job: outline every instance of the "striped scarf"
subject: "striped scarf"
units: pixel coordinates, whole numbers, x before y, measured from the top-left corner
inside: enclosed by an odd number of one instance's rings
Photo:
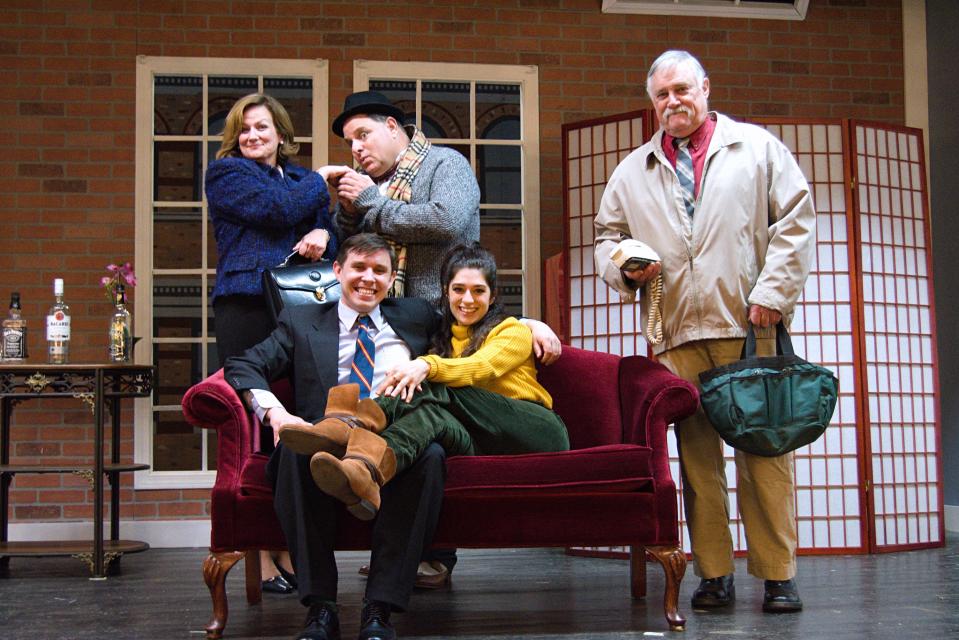
[[[412,200],[412,183],[426,156],[431,146],[430,142],[420,130],[414,128],[410,144],[400,158],[396,170],[387,187],[386,197],[408,203]],[[394,239],[386,237],[387,242],[393,247],[397,257],[397,274],[394,283],[389,292],[390,297],[404,297],[405,289],[407,250],[406,245]]]

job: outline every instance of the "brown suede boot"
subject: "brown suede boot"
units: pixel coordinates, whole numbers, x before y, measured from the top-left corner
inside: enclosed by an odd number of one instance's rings
[[[325,414],[321,420],[313,425],[306,426],[298,425],[289,425],[281,427],[279,431],[279,439],[286,447],[299,454],[312,455],[319,451],[327,451],[341,457],[345,451],[350,432],[356,419],[359,400],[359,386],[356,382],[332,387],[329,391]]]
[[[387,424],[386,415],[376,401],[370,398],[359,399],[356,411],[356,416],[360,422],[360,426],[377,434],[381,433],[386,428]]]
[[[396,456],[381,436],[363,429],[352,429],[345,454],[341,460],[326,452],[315,453],[310,462],[311,476],[321,490],[346,504],[349,512],[360,520],[368,521],[374,518],[380,506],[380,487],[390,481],[396,472]]]

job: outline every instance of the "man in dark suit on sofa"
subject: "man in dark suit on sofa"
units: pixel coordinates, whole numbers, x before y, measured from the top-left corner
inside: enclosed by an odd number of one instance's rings
[[[425,353],[439,317],[427,301],[414,298],[385,299],[396,273],[396,256],[385,241],[372,233],[349,237],[340,248],[333,269],[342,287],[340,302],[289,308],[280,313],[277,329],[266,340],[225,364],[225,377],[264,424],[271,426],[276,443],[280,428],[290,425],[307,427],[324,416],[329,388],[349,381],[362,317],[370,318],[375,360],[369,386],[376,390],[386,370],[397,363]],[[396,638],[388,617],[393,610],[402,611],[407,605],[423,550],[431,541],[442,505],[446,454],[434,442],[415,464],[383,489],[381,510],[373,525],[371,567],[361,619],[360,640]],[[305,628],[297,640],[340,640],[337,606],[337,570],[333,551],[339,502],[319,490],[311,476],[308,456],[298,455],[279,442],[266,469],[274,487],[274,504],[294,562],[301,600],[309,609]],[[270,380],[291,377],[295,391],[295,406],[292,414],[268,391]]]

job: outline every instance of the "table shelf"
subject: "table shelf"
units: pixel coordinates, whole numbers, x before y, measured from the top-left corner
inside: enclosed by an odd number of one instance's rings
[[[0,466],[0,473],[7,473],[12,475],[19,473],[34,473],[38,474],[51,473],[94,472],[93,467],[80,465],[42,465],[20,464],[4,464]],[[113,473],[148,470],[151,465],[140,463],[130,463],[122,464],[103,464],[103,473]]]
[[[19,363],[0,365],[0,504],[0,557],[4,565],[12,556],[76,556],[88,562],[94,578],[105,578],[107,566],[112,565],[124,554],[146,550],[150,545],[144,542],[119,539],[119,491],[110,491],[110,538],[104,541],[103,529],[104,475],[114,487],[118,483],[119,474],[149,469],[146,463],[120,463],[120,403],[123,398],[149,397],[155,378],[155,369],[150,366],[119,363],[58,365]],[[77,473],[89,478],[93,488],[92,523],[94,533],[89,541],[8,541],[9,501],[9,488],[17,473]],[[87,465],[67,464],[11,464],[10,424],[14,406],[29,399],[70,397],[86,403],[92,411],[95,430],[94,439],[93,462]],[[110,452],[104,461],[104,412],[108,410],[111,422]]]

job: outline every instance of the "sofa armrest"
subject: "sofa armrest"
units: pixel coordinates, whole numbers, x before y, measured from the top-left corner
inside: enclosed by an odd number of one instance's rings
[[[258,421],[250,414],[233,388],[226,382],[220,369],[188,390],[181,401],[181,405],[184,417],[188,423],[197,427],[217,430],[217,474],[219,483],[221,474],[227,478],[235,478],[238,483],[243,463],[252,453]]]
[[[649,446],[654,448],[665,447],[665,427],[693,414],[698,406],[698,392],[694,385],[683,380],[671,373],[662,365],[642,356],[628,356],[620,360],[619,377],[619,388],[624,428],[624,442]]]

